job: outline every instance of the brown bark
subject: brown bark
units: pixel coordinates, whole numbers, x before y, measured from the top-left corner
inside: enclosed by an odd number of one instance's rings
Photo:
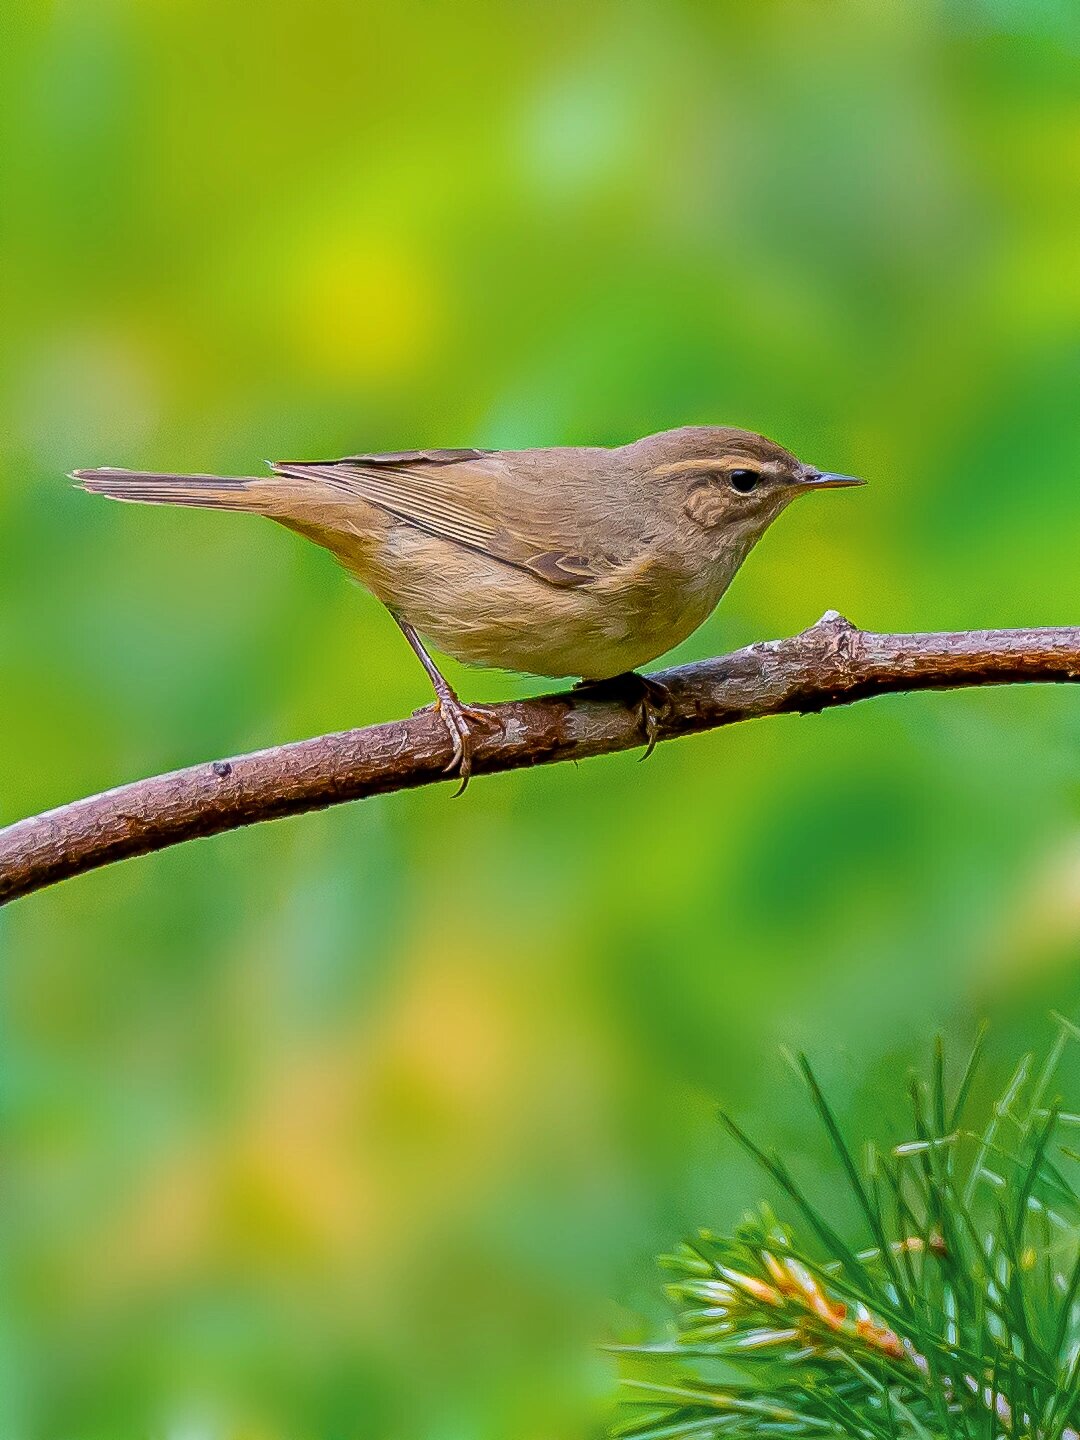
[[[439,718],[428,710],[401,721],[310,739],[138,781],[12,824],[0,832],[0,904],[111,862],[246,825],[440,780],[451,755],[451,743]],[[894,635],[863,632],[832,611],[814,626],[793,638],[759,643],[724,657],[673,669],[653,677],[668,689],[672,706],[662,718],[659,738],[664,740],[761,716],[818,710],[889,692],[1041,681],[1063,683],[1080,681],[1080,627]],[[477,775],[615,752],[643,744],[640,714],[625,697],[570,691],[491,707],[500,724],[478,734],[473,769]]]

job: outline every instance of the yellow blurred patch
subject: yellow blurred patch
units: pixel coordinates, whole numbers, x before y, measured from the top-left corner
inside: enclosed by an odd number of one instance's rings
[[[1011,990],[1043,982],[1046,977],[1071,973],[1080,936],[1080,836],[1075,833],[1058,839],[1048,847],[1027,876],[1019,879],[1013,895],[1006,899],[1000,912],[993,914],[980,969],[980,984],[987,992]]]
[[[320,245],[298,269],[294,340],[316,375],[323,380],[365,383],[396,382],[416,372],[432,353],[442,326],[438,289],[428,263],[397,239],[378,242],[338,240]]]
[[[1080,248],[1076,244],[1075,223],[1070,218],[1059,225],[1043,226],[1019,240],[1003,254],[991,292],[1003,321],[1015,338],[1024,333],[1043,338],[1047,330],[1073,324],[1080,315]]]

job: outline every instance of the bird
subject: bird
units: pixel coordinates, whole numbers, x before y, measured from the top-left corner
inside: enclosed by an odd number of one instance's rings
[[[461,662],[555,678],[576,677],[584,686],[630,685],[651,753],[666,704],[666,691],[637,670],[689,637],[711,614],[754,545],[791,501],[810,492],[863,484],[857,477],[816,469],[764,435],[728,426],[681,426],[619,446],[570,446],[526,449],[430,449],[350,455],[337,460],[272,462],[267,476],[230,477],[103,468],[76,470],[71,476],[84,490],[116,500],[250,512],[264,516],[324,547],[387,608],[426,671],[453,748],[447,772],[457,775],[464,790],[472,772],[474,729],[494,723],[490,710],[464,704],[433,660],[425,640]]]

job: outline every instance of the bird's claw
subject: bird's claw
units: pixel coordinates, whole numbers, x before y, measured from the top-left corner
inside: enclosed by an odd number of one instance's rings
[[[664,718],[670,713],[673,704],[670,692],[666,686],[645,676],[634,673],[634,679],[640,684],[641,693],[638,705],[643,729],[646,736],[646,747],[640,758],[641,762],[647,760],[655,749],[659,739]]]
[[[637,711],[646,741],[646,747],[640,759],[644,761],[653,753],[660,737],[664,718],[671,712],[673,705],[671,694],[666,686],[650,677],[634,672],[627,672],[604,681],[581,681],[574,689],[615,692]]]
[[[486,729],[499,728],[500,722],[489,708],[464,705],[452,692],[439,694],[434,702],[423,709],[434,711],[441,718],[453,745],[451,759],[444,768],[443,774],[459,777],[461,783],[453,798],[460,796],[466,790],[472,775],[472,759],[474,746],[473,725]]]

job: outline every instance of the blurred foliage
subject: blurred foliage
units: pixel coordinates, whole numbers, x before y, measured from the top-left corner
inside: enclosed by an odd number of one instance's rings
[[[832,606],[884,630],[1078,621],[1079,614],[1080,33],[1072,0],[588,0],[584,3],[15,0],[0,15],[0,820],[178,764],[402,714],[427,700],[424,678],[388,618],[316,549],[247,517],[125,509],[72,492],[63,473],[99,463],[244,472],[263,458],[409,446],[621,441],[671,424],[726,421],[763,429],[818,465],[868,476],[868,489],[801,505],[770,534],[682,659],[801,628]],[[983,1011],[1007,1055],[1080,994],[1080,713],[1075,692],[1045,688],[901,697],[809,718],[768,721],[634,756],[476,782],[461,802],[431,790],[221,837],[85,878],[0,912],[0,1414],[8,1435],[569,1440],[601,1429],[612,1373],[594,1343],[654,1309],[648,1258],[725,1194],[753,1198],[753,1173],[719,1157],[708,1121],[715,1097],[757,1119],[814,1175],[829,1159],[778,1082],[780,1041],[813,1049],[851,1125],[877,1111],[880,1080],[908,1062],[931,1026],[959,1044]],[[538,682],[450,668],[467,699],[499,698]]]
[[[967,1104],[980,1061],[981,1035],[958,1079],[950,1085],[940,1041],[929,1080],[910,1079],[911,1118],[908,1139],[882,1147],[871,1140],[861,1164],[804,1056],[797,1063],[834,1155],[834,1188],[853,1202],[868,1249],[854,1250],[832,1224],[832,1196],[824,1208],[807,1194],[782,1155],[764,1150],[728,1116],[724,1124],[774,1185],[784,1208],[798,1217],[805,1243],[765,1205],[730,1236],[703,1230],[661,1262],[678,1277],[667,1290],[680,1312],[673,1342],[627,1348],[654,1376],[626,1376],[628,1419],[616,1431],[624,1440],[713,1440],[721,1435],[858,1437],[862,1440],[981,1440],[1020,1435],[1046,1440],[1077,1440],[1080,1400],[1080,1202],[1075,1186],[1078,1155],[1073,1142],[1080,1115],[1062,1108],[1055,1076],[1068,1041],[1080,1032],[1062,1018],[1057,1042],[1038,1065],[1030,1052],[980,1117]]]

